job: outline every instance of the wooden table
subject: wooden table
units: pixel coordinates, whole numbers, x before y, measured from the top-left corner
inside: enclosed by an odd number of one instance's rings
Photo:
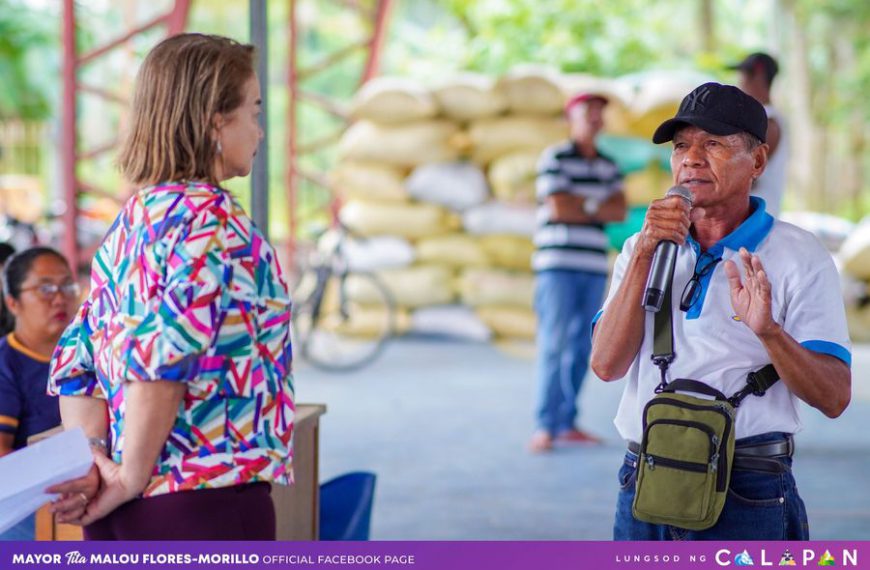
[[[317,540],[319,536],[319,419],[326,411],[326,406],[321,404],[299,404],[296,409],[296,416],[294,422],[294,485],[289,487],[276,485],[272,485],[272,496],[276,512],[276,540]]]
[[[289,487],[276,485],[272,486],[272,496],[276,513],[276,532],[277,540],[317,540],[319,533],[319,419],[326,411],[326,406],[321,404],[298,404],[294,424],[294,468],[295,484]],[[56,523],[46,504],[36,513],[36,540],[55,541],[82,540],[81,527],[65,524]],[[30,437],[29,443],[33,443],[56,432],[53,430]]]

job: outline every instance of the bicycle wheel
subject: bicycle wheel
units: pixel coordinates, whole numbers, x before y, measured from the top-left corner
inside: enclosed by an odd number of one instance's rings
[[[395,309],[392,295],[383,283],[373,274],[363,272],[340,275],[323,268],[317,268],[310,278],[302,280],[308,287],[302,303],[295,309],[293,320],[296,346],[299,354],[314,366],[323,370],[340,372],[356,370],[372,362],[381,354],[395,330]]]

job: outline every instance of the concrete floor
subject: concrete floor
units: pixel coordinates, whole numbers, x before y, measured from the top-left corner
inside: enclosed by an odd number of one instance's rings
[[[617,470],[625,449],[611,422],[623,387],[620,382],[607,384],[589,376],[581,397],[582,426],[608,441],[600,447],[560,449],[543,456],[532,456],[524,449],[533,426],[534,377],[532,360],[508,356],[490,345],[414,338],[395,341],[380,360],[359,373],[330,376],[299,361],[295,373],[298,401],[324,403],[329,407],[321,423],[321,482],[348,471],[367,470],[378,474],[371,538],[377,540],[604,540],[611,539]],[[866,482],[870,464],[870,440],[865,420],[870,414],[870,345],[855,347],[853,369],[855,396],[849,409],[835,421],[808,407],[802,412],[806,429],[798,435],[795,475],[809,512],[812,539],[870,540],[870,485]]]

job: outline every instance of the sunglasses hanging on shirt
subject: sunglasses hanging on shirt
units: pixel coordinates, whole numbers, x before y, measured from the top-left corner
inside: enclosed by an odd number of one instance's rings
[[[685,312],[689,311],[699,299],[701,294],[701,279],[711,273],[722,259],[721,257],[713,258],[709,253],[702,253],[696,262],[693,275],[687,283],[681,296],[680,309]]]

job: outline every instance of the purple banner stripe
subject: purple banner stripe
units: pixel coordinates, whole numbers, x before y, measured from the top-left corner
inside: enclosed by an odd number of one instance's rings
[[[0,568],[71,568],[90,569],[121,568],[202,569],[249,568],[318,570],[343,568],[380,569],[412,568],[416,570],[526,570],[667,568],[676,570],[717,568],[791,566],[801,568],[833,566],[840,568],[870,568],[870,541],[855,542],[833,541],[789,542],[577,542],[332,542],[141,542],[119,543],[79,542],[0,542]]]

